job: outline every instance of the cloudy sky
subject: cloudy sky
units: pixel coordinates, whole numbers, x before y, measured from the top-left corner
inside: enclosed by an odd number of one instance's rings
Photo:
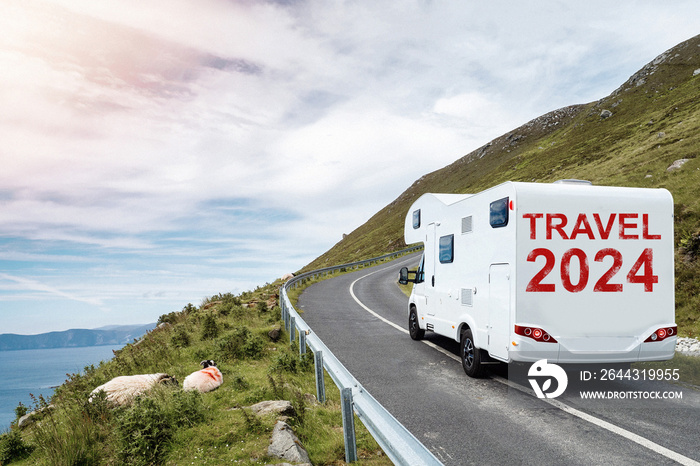
[[[2,0],[0,10],[0,333],[29,333],[155,321],[161,315],[220,292],[241,293],[302,267],[364,222],[424,174],[444,166],[498,136],[550,110],[603,98],[659,53],[699,33],[700,11],[695,0],[667,2],[641,1],[339,1],[172,0]]]

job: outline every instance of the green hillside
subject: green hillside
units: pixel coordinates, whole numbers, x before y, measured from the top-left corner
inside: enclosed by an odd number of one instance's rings
[[[585,179],[599,185],[666,188],[673,194],[675,205],[676,279],[677,321],[681,335],[700,335],[700,198],[700,99],[700,34],[665,52],[636,73],[613,93],[599,101],[562,108],[537,118],[470,153],[448,166],[420,178],[394,201],[304,269],[308,270],[374,256],[403,248],[403,220],[411,204],[422,194],[428,192],[457,193],[475,193],[505,181],[551,182],[567,178]],[[680,168],[668,170],[675,160],[689,159]]]
[[[325,404],[315,400],[315,374],[312,353],[300,357],[297,343],[290,345],[290,336],[282,327],[277,291],[283,282],[279,281],[237,296],[225,293],[206,298],[199,307],[189,304],[180,311],[162,315],[158,327],[139,340],[117,351],[111,360],[88,366],[79,374],[71,374],[48,401],[40,396],[31,407],[17,406],[17,418],[9,430],[0,429],[0,464],[57,466],[90,465],[278,464],[284,461],[267,452],[274,426],[282,416],[276,413],[256,414],[252,405],[263,401],[289,400],[293,408],[284,412],[284,418],[308,453],[313,464],[340,464],[345,457],[340,392],[327,377]],[[119,375],[166,373],[176,378],[181,385],[158,385],[124,406],[115,406],[102,395],[89,401],[93,389]],[[222,386],[212,392],[182,391],[184,377],[201,368],[199,361],[213,358],[225,377]],[[360,421],[356,420],[357,449],[363,465],[386,465],[391,463]],[[32,423],[19,423],[20,416],[35,409]]]

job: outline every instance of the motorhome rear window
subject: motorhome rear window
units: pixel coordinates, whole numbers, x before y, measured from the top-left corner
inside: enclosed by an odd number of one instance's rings
[[[510,198],[506,197],[493,202],[490,205],[490,223],[491,227],[495,228],[504,227],[508,224],[509,215],[508,206]]]
[[[417,230],[420,226],[421,222],[421,210],[419,209],[413,212],[413,228]]]
[[[448,235],[440,238],[439,243],[439,259],[440,263],[452,263],[454,259],[454,235]]]

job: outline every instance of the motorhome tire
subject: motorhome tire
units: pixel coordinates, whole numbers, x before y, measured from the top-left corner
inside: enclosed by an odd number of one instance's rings
[[[482,377],[484,373],[484,367],[481,363],[481,349],[474,347],[473,337],[471,329],[467,328],[461,331],[460,346],[460,354],[463,368],[466,374],[471,377],[476,378]]]
[[[416,308],[412,306],[409,315],[409,322],[408,324],[410,337],[414,340],[419,340],[423,339],[425,332],[426,331],[420,328]]]

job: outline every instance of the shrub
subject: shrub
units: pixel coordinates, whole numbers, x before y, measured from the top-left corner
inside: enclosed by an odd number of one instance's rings
[[[14,429],[0,435],[0,464],[8,464],[13,461],[22,459],[30,454],[33,448],[24,443],[19,431],[20,430]]]
[[[241,327],[225,335],[217,341],[217,345],[222,356],[222,359],[235,359],[241,357],[242,355],[241,349],[247,338],[249,331],[246,327]]]
[[[171,344],[176,347],[183,348],[188,347],[191,342],[189,334],[182,326],[178,326],[171,336]]]
[[[282,371],[295,374],[298,373],[300,368],[299,357],[295,355],[288,352],[281,352],[276,355],[270,365],[269,370],[270,372],[275,371]]]
[[[192,426],[204,421],[206,417],[206,412],[203,403],[202,394],[198,391],[194,390],[190,391],[183,391],[177,390],[172,392],[172,399],[166,402],[170,406],[173,419],[173,423],[177,426]]]
[[[243,377],[245,376],[235,373],[227,377],[233,387],[240,391],[248,389],[250,386],[249,382]]]
[[[180,428],[187,428],[204,421],[206,417],[206,411],[202,402],[202,395],[196,391],[188,391],[174,390],[167,387],[157,387],[144,396],[137,397],[133,404],[122,412],[116,423],[117,453],[123,464],[143,465],[160,464],[164,460],[174,434]]]
[[[182,310],[183,313],[188,314],[197,311],[197,309],[192,303],[188,303]]]
[[[173,427],[171,419],[162,405],[152,398],[143,396],[137,398],[133,404],[123,412],[117,423],[116,430],[118,445],[117,453],[123,464],[143,465],[160,464],[163,459],[173,435]]]
[[[220,315],[224,316],[228,316],[231,312],[231,311],[234,307],[235,306],[231,303],[224,303],[218,307],[218,311]]]
[[[257,311],[260,313],[265,313],[269,311],[268,307],[266,302],[262,301],[261,301],[257,303]]]
[[[243,316],[245,312],[245,308],[238,303],[231,301],[227,301],[222,304],[217,308],[220,315],[227,316],[231,315],[234,317],[239,317]]]
[[[307,402],[304,394],[300,391],[294,388],[292,400],[292,405],[294,409],[294,423],[299,426],[304,424],[306,411],[307,407]]]
[[[279,306],[275,306],[272,310],[272,312],[270,312],[269,311],[267,320],[269,323],[273,323],[278,321],[281,320],[281,310]]]
[[[193,313],[198,310],[192,303],[188,303],[181,311],[174,311],[167,314],[163,314],[158,318],[157,325],[159,325],[162,323],[168,323],[174,325],[178,323],[184,317],[189,314]]]
[[[242,351],[244,356],[251,359],[260,359],[264,354],[265,343],[261,337],[254,335],[250,335],[243,346]]]
[[[29,409],[20,402],[16,408],[15,407],[15,412],[16,416],[18,419],[27,414],[28,410]]]
[[[204,299],[203,304],[204,305],[212,303],[219,302],[226,304],[227,303],[231,303],[237,305],[241,305],[241,298],[237,297],[231,293],[220,293]]]
[[[157,325],[159,325],[163,323],[175,324],[177,320],[177,312],[171,312],[171,313],[160,315],[157,321]]]
[[[204,319],[202,326],[202,334],[201,336],[202,340],[206,340],[213,339],[217,337],[219,333],[219,328],[213,315],[211,314],[207,314]]]
[[[248,327],[244,326],[235,329],[224,336],[217,342],[220,351],[224,359],[241,359],[245,358],[258,359],[264,355],[265,342],[260,337],[252,334]]]
[[[680,252],[686,256],[687,260],[691,261],[694,260],[700,256],[700,231],[686,238],[685,238],[680,241]]]
[[[112,418],[113,412],[113,404],[107,399],[107,395],[102,389],[98,392],[91,396],[92,401],[87,401],[84,397],[81,401],[83,410],[87,416],[93,423],[106,425]]]
[[[298,344],[295,340],[290,346],[289,351],[285,350],[278,353],[274,358],[269,368],[269,372],[276,371],[282,371],[290,373],[307,372],[312,370],[314,366],[314,359],[313,354],[309,352],[299,355],[299,348]]]

